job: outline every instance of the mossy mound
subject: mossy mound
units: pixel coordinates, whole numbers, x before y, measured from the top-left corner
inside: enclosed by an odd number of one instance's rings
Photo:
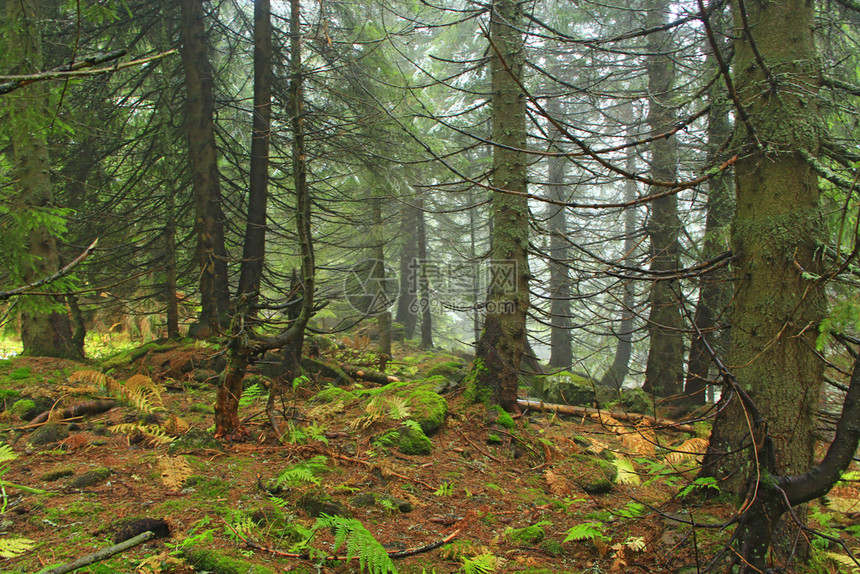
[[[400,428],[386,432],[375,441],[379,445],[390,447],[395,447],[404,454],[411,455],[427,455],[431,453],[433,445],[431,440],[427,437],[421,429],[408,426],[402,426]]]
[[[536,390],[544,401],[556,404],[591,406],[595,403],[596,397],[595,386],[592,381],[583,376],[566,371],[562,371],[551,375],[537,377],[537,386]]]
[[[448,361],[434,366],[427,372],[427,377],[441,376],[448,380],[448,381],[457,382],[461,381],[466,375],[465,364],[460,361]]]
[[[311,401],[319,403],[331,403],[337,401],[342,401],[345,403],[351,402],[357,399],[357,395],[351,392],[335,386],[330,386],[317,393]]]
[[[517,544],[533,546],[541,542],[545,538],[546,534],[542,526],[548,524],[544,522],[522,528],[510,528],[505,531],[505,537],[512,542]]]
[[[254,564],[244,560],[228,556],[214,549],[193,548],[182,551],[182,554],[186,561],[193,566],[198,571],[207,571],[216,574],[275,574],[274,570],[270,568]]]
[[[576,477],[576,483],[586,492],[590,494],[604,494],[612,490],[618,471],[615,465],[597,457],[581,454],[572,454],[562,462],[555,465],[554,472],[560,475],[570,477]]]

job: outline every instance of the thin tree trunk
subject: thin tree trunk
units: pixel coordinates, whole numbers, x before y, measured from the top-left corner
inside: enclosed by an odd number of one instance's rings
[[[216,436],[229,436],[239,429],[238,402],[242,393],[242,383],[248,364],[255,350],[249,342],[256,322],[256,304],[258,300],[265,253],[265,229],[267,213],[269,147],[272,69],[272,31],[269,0],[254,0],[254,112],[252,122],[252,141],[250,165],[251,175],[248,214],[235,315],[231,327],[231,338],[228,349],[229,360],[216,399],[215,414]],[[270,392],[267,411],[271,413],[275,390],[274,385]]]
[[[529,304],[529,271],[527,255],[529,227],[529,213],[527,199],[522,195],[494,191],[492,199],[493,222],[490,281],[488,292],[486,319],[476,353],[474,398],[487,400],[515,413],[519,409],[516,402],[519,379],[519,373],[526,333],[526,316]],[[514,0],[494,0],[491,7],[490,41],[492,92],[492,140],[498,145],[493,148],[493,164],[492,183],[495,189],[522,193],[527,190],[526,157],[520,150],[526,147],[526,101],[520,85],[524,63],[524,39],[520,26],[524,19],[522,5]]]
[[[203,22],[204,14],[202,0],[181,0],[181,54],[185,76],[186,98],[186,127],[190,154],[195,205],[195,233],[197,237],[197,260],[201,270],[199,283],[201,310],[197,322],[190,331],[191,335],[204,338],[221,331],[228,321],[230,308],[226,249],[224,241],[224,227],[214,126],[213,70],[207,55],[207,41]]]
[[[644,390],[666,398],[681,393],[684,377],[684,346],[682,317],[678,291],[672,279],[653,280],[650,292],[651,307],[648,322],[650,339]],[[660,136],[673,128],[677,115],[672,106],[672,94],[675,72],[671,52],[673,44],[670,31],[657,31],[648,36],[648,101],[649,105],[648,122],[652,136]],[[679,238],[681,223],[678,215],[677,196],[673,194],[650,202],[651,214],[647,229],[651,245],[651,271],[676,271],[679,267]],[[658,137],[651,144],[651,178],[661,181],[677,181],[677,142],[675,137]],[[667,22],[670,15],[670,4],[665,0],[655,0],[646,15],[646,28],[655,28]],[[653,192],[659,192],[661,188],[653,188]]]
[[[419,260],[418,273],[419,295],[421,315],[420,327],[421,331],[420,349],[433,349],[432,328],[432,313],[431,296],[427,274],[428,256],[424,204],[424,194],[422,190],[417,197],[416,206],[416,231],[418,246],[418,256]]]
[[[413,338],[418,316],[417,312],[418,306],[417,300],[418,286],[418,270],[416,264],[418,249],[414,234],[417,224],[418,212],[414,204],[415,198],[411,202],[405,200],[401,202],[400,255],[400,288],[395,321],[403,325],[404,338],[409,339]],[[416,198],[419,192],[415,191]]]
[[[709,376],[713,361],[707,349],[708,345],[722,357],[728,349],[728,330],[720,325],[728,322],[728,307],[732,290],[729,267],[723,267],[703,275],[700,281],[699,299],[694,316],[695,325],[702,335],[694,337],[691,343],[684,392],[684,402],[690,405],[704,405],[707,398],[707,389],[713,384]],[[734,198],[731,172],[725,171],[708,180],[708,199],[704,242],[701,259],[707,260],[726,250],[728,246],[728,227],[734,212]],[[725,147],[731,135],[732,128],[728,113],[729,108],[725,85],[717,82],[710,91],[710,109],[708,115],[708,127],[707,166],[712,167],[718,166],[728,159]],[[719,35],[724,28],[722,11],[712,19],[712,28]],[[710,43],[706,42],[706,51],[711,69],[718,69]],[[719,46],[725,53],[725,46]]]
[[[629,371],[629,364],[632,353],[633,330],[635,326],[635,295],[632,282],[626,280],[622,285],[621,318],[616,329],[617,343],[612,364],[600,380],[601,386],[617,389],[621,388]],[[625,229],[622,264],[629,264],[633,259],[633,254],[636,245],[635,234],[637,227],[636,207],[627,207],[624,212]],[[624,111],[628,134],[627,143],[626,170],[630,173],[636,173],[636,147],[633,143],[636,139],[635,119],[632,105],[627,105]],[[624,202],[632,202],[637,197],[637,186],[635,181],[628,179],[624,184]]]
[[[573,364],[571,321],[571,303],[570,298],[571,284],[569,268],[569,242],[566,236],[567,230],[567,212],[565,206],[549,204],[551,212],[548,222],[548,229],[550,233],[549,260],[550,277],[549,282],[550,310],[550,352],[549,367],[557,369],[567,369]],[[564,157],[556,156],[548,156],[548,196],[555,201],[570,201],[570,195],[565,184],[565,174],[568,160]],[[561,106],[557,98],[550,98],[545,108],[551,117],[560,119],[562,114]],[[551,145],[549,152],[561,152],[558,146],[561,136],[555,126],[551,124],[548,135]]]

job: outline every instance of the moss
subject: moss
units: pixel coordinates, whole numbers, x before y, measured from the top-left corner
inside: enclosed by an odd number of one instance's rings
[[[98,484],[107,480],[112,473],[111,468],[100,467],[83,474],[71,481],[70,487],[75,488],[86,488]]]
[[[512,528],[506,529],[505,536],[510,542],[522,545],[534,545],[544,540],[546,534],[542,526],[547,524],[544,522],[518,529]]]
[[[429,455],[432,451],[432,441],[420,430],[412,427],[404,426],[396,431],[399,433],[398,448],[403,454],[412,455]]]
[[[30,411],[36,408],[35,402],[30,399],[22,399],[17,401],[9,408],[8,412],[13,415],[20,417]]]
[[[377,396],[390,397],[396,397],[404,400],[405,404],[409,410],[409,417],[420,425],[424,435],[431,436],[436,433],[443,425],[448,412],[448,402],[433,390],[437,382],[436,378],[415,382],[395,382],[378,388],[365,390],[358,392],[363,397],[373,397]]]
[[[515,424],[514,420],[511,415],[498,405],[491,405],[490,410],[494,411],[498,414],[494,422],[505,428],[510,429],[515,428]]]
[[[463,381],[465,388],[465,396],[468,403],[489,403],[490,397],[490,393],[489,389],[481,388],[477,384],[481,374],[487,370],[483,363],[482,359],[478,358],[473,364],[472,368]]]
[[[183,550],[182,555],[197,571],[209,571],[215,574],[275,574],[274,570],[270,568],[252,563],[241,559],[231,557],[219,551],[212,549],[203,549],[192,548]]]
[[[213,499],[226,497],[229,493],[230,485],[221,479],[213,477],[206,477],[198,475],[193,475],[188,477],[184,483],[186,487],[193,488],[195,492],[195,496],[207,499]]]
[[[596,400],[595,386],[592,381],[580,375],[566,371],[562,371],[555,374],[539,377],[538,390],[545,401],[560,404],[580,405],[591,406]]]
[[[32,371],[31,367],[20,367],[14,370],[7,376],[13,380],[24,380],[28,379],[31,375]]]
[[[20,392],[12,389],[0,389],[0,401],[4,401],[9,399],[13,399],[20,396]]]
[[[72,476],[75,472],[73,468],[69,467],[62,467],[64,468],[59,468],[43,473],[41,477],[40,477],[42,481],[48,482],[52,482],[68,476]]]
[[[464,363],[457,361],[450,361],[438,364],[431,368],[427,373],[427,377],[441,376],[450,381],[458,382],[465,376]]]

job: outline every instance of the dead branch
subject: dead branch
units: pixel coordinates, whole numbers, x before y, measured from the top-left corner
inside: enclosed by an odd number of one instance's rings
[[[518,399],[517,403],[528,408],[545,411],[576,415],[586,416],[594,414],[608,414],[618,420],[625,420],[633,422],[644,420],[648,421],[663,428],[676,430],[689,433],[695,433],[695,429],[690,425],[680,423],[667,419],[660,418],[638,413],[631,413],[584,407],[546,403],[539,401],[524,399]]]
[[[156,536],[152,531],[148,531],[118,544],[100,550],[80,558],[73,562],[62,565],[47,571],[43,574],[64,574],[101,561],[149,540]]]

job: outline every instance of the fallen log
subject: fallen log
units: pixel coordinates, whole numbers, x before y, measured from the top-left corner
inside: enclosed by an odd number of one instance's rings
[[[695,429],[690,425],[680,423],[671,420],[638,413],[629,413],[627,412],[568,405],[547,403],[540,401],[525,399],[518,399],[517,403],[521,406],[532,409],[573,415],[588,416],[594,414],[606,414],[618,420],[624,420],[634,422],[646,420],[658,426],[669,429],[674,429],[682,432],[695,433]]]
[[[43,572],[43,574],[65,574],[106,559],[114,555],[151,539],[156,536],[152,531],[147,531],[135,537],[110,547],[102,549],[98,551],[78,559],[73,562],[59,566]]]

